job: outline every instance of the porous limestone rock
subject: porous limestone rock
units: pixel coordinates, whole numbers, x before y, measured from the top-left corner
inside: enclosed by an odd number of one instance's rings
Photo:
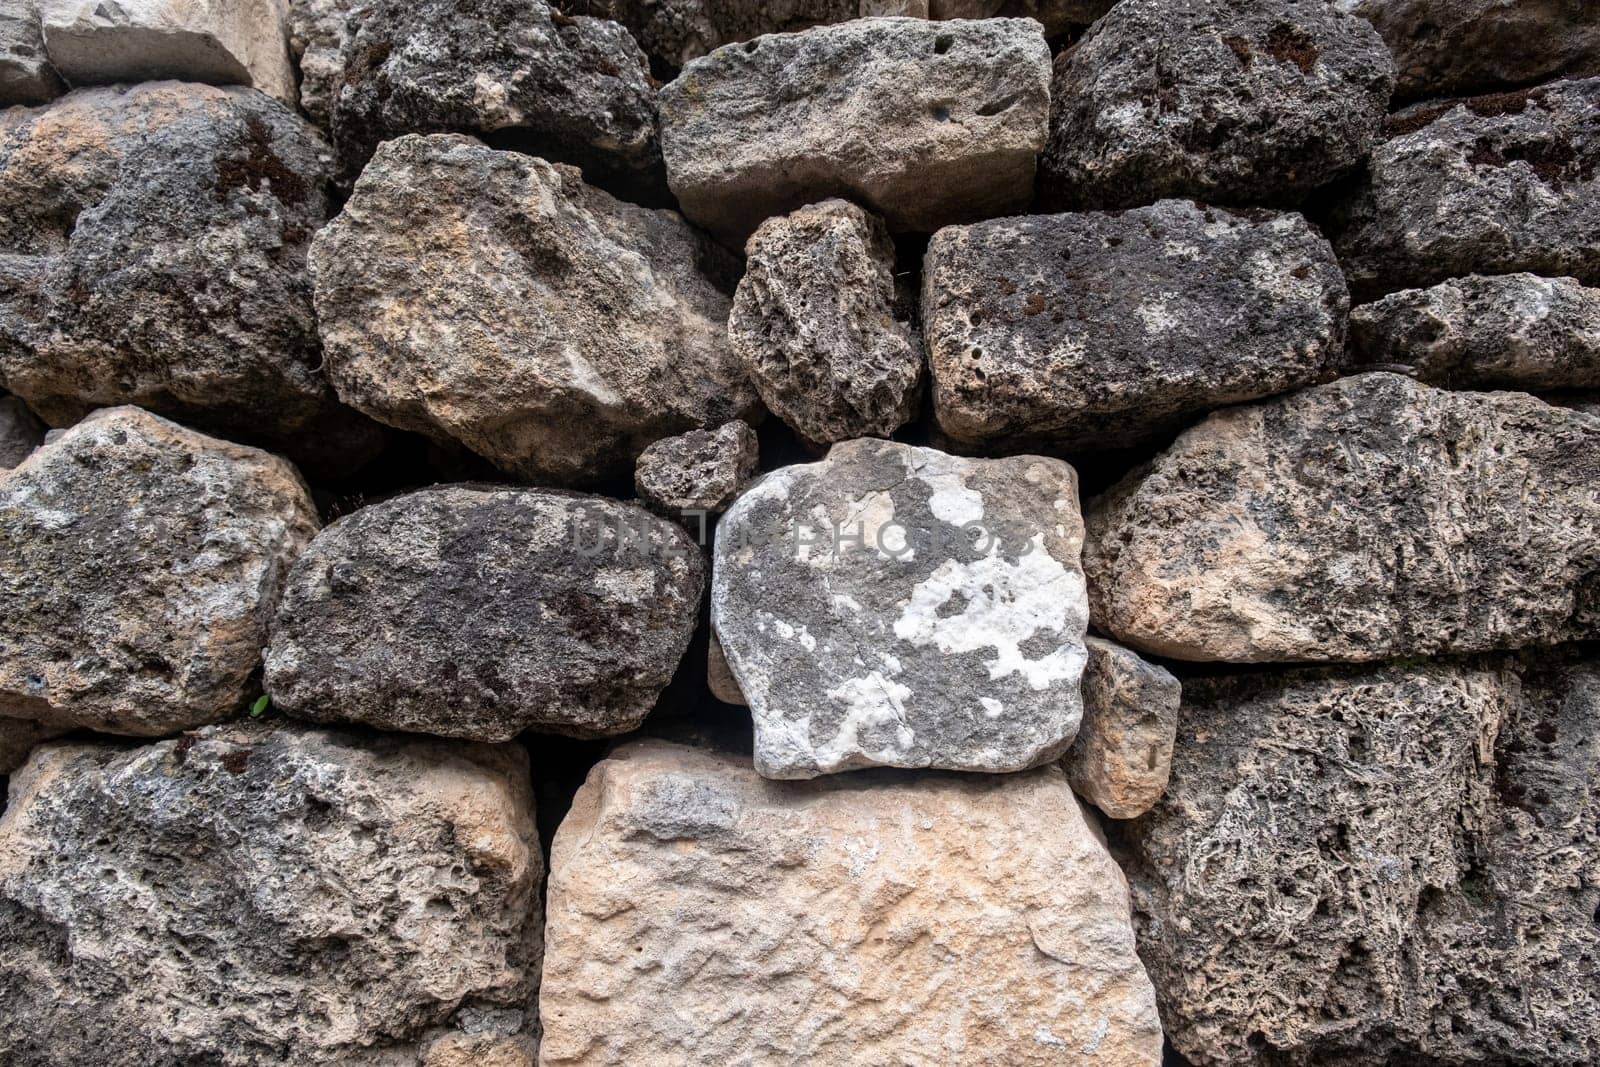
[[[13,396],[0,396],[0,472],[18,465],[37,447],[41,444],[45,436],[45,428],[21,400]]]
[[[300,108],[320,127],[327,129],[330,124],[330,108],[343,76],[341,54],[355,30],[361,0],[289,0],[286,24],[289,49],[300,75],[299,94]]]
[[[328,374],[344,402],[387,424],[460,443],[513,474],[565,484],[625,474],[646,446],[661,438],[753,414],[758,401],[729,346],[726,327],[737,264],[673,212],[637,208],[584,183],[576,170],[513,152],[494,151],[464,136],[406,136],[382,145],[341,214],[317,235],[310,256]]]
[[[1114,819],[1133,819],[1144,813],[1159,799],[1167,786],[1182,694],[1181,685],[1167,669],[1148,663],[1129,649],[1092,635],[1086,639],[1087,659],[1082,682],[1083,716],[1077,736],[1062,763],[1074,792]]]
[[[1600,7],[1578,0],[1333,0],[1336,6],[1372,22],[1394,55],[1397,68],[1396,98],[1402,100],[1451,96],[1510,86],[1523,86],[1559,75],[1584,76],[1600,74]]]
[[[1496,276],[1471,275],[1424,289],[1403,290],[1353,310],[1351,318],[1352,355],[1356,366],[1383,365],[1400,368],[1428,383],[1463,388],[1545,390],[1600,388],[1600,289],[1586,288],[1572,278],[1546,278],[1522,273]]]
[[[1354,292],[1364,299],[1399,289],[1430,285],[1455,276],[1519,272],[1574,277],[1587,285],[1600,285],[1600,77],[1409,109],[1390,123],[1394,135],[1374,148],[1361,182],[1336,211],[1334,244]]]
[[[764,222],[746,243],[746,271],[739,283],[728,327],[733,347],[767,407],[805,438],[821,445],[863,436],[888,436],[916,416],[921,396],[924,359],[920,340],[905,321],[896,321],[895,249],[883,221],[847,201],[831,199]]]
[[[285,35],[288,0],[39,0],[44,40],[50,62],[65,80],[76,86],[169,79],[225,85],[249,85],[288,104],[296,101],[296,87]]]
[[[1123,212],[1016,217],[941,230],[930,243],[924,266],[922,316],[932,374],[934,406],[941,430],[960,442],[1044,443],[1075,450],[1120,447],[1146,440],[1215,407],[1283,392],[1328,378],[1343,359],[1348,298],[1342,274],[1326,241],[1301,216],[1255,210],[1239,213],[1174,200]]]
[[[590,1065],[739,1063],[752,1054],[770,1063],[1040,1065],[1087,1061],[1112,1067],[1154,1067],[1161,1062],[1161,1032],[1149,983],[1135,954],[1124,879],[1056,767],[1011,776],[869,775],[802,784],[764,782],[742,759],[649,740],[627,745],[592,770],[553,842],[540,1013],[544,1028],[541,1063]]]
[[[12,784],[12,802],[0,824],[0,1013],[28,1024],[0,1027],[0,1058],[13,1067],[110,1063],[387,1067],[460,1065],[462,1047],[477,1049],[480,1067],[530,1067],[540,948],[542,864],[526,755],[519,748],[234,723],[133,749],[64,743],[40,749]]]
[[[46,58],[38,8],[35,0],[11,0],[0,8],[0,108],[16,105],[33,105],[45,103],[65,91],[65,86]]]
[[[1393,85],[1393,62],[1381,38],[1366,21],[1342,13],[1325,0],[1122,0],[1092,27],[1086,38],[1058,58],[1053,86],[1050,143],[1040,162],[1044,202],[1057,209],[1124,208],[1170,197],[1194,197],[1230,203],[1292,203],[1361,162],[1379,131]]]
[[[1600,635],[1600,421],[1519,393],[1447,392],[1387,372],[1346,378],[1269,403],[1217,412],[1089,507],[1085,564],[1096,626],[1135,648],[1179,659],[1242,662],[1338,660],[1353,661],[1514,648]]]
[[[655,442],[641,454],[635,470],[635,487],[640,499],[653,510],[671,516],[694,511],[709,517],[725,511],[756,472],[759,456],[759,443],[754,431],[745,422],[736,420],[713,430],[697,430]]]
[[[943,23],[901,18],[865,19],[731,45],[693,62],[659,93],[661,136],[669,183],[687,216],[736,248],[766,219],[833,196],[843,196],[884,215],[891,230],[920,232],[1024,209],[1032,197],[1036,158],[1045,141],[1049,101],[1049,51],[1037,23],[1022,18]]]
[[[235,716],[251,696],[272,610],[290,563],[317,530],[317,513],[295,469],[277,456],[204,436],[133,407],[97,411],[0,477],[0,676],[0,716],[129,735],[158,735]]]
[[[568,13],[590,15],[623,23],[645,50],[676,69],[724,44],[740,42],[765,34],[803,30],[815,26],[845,21],[857,17],[859,0],[577,0],[564,6]]]
[[[673,674],[694,631],[705,580],[704,555],[679,527],[630,504],[570,493],[457,486],[425,490],[372,505],[333,523],[301,554],[288,579],[271,631],[264,681],[275,705],[295,717],[488,741],[505,741],[530,728],[582,736],[614,735],[638,727]]]
[[[1594,921],[1600,889],[1600,665],[1589,657],[1289,672],[1185,683],[1182,731],[1166,796],[1148,815],[1126,826],[1140,954],[1155,982],[1170,1040],[1197,1067],[1239,1064],[1533,1064],[1581,1067],[1600,1061],[1600,928]]]
[[[70,727],[44,724],[20,719],[0,718],[0,778],[13,774],[24,765],[33,749],[42,743],[70,731]]]
[[[1061,756],[1079,727],[1087,607],[1079,562],[1082,540],[1076,473],[1064,462],[1032,456],[980,461],[872,438],[836,445],[822,462],[782,467],[749,488],[721,521],[714,549],[712,620],[733,673],[753,712],[756,768],[770,778],[804,778],[873,765],[1000,772],[1037,766]]]
[[[587,177],[641,197],[658,196],[663,180],[653,89],[645,56],[623,26],[603,19],[567,17],[543,0],[365,0],[352,13],[353,24],[340,51],[341,77],[327,106],[342,176],[353,179],[381,142],[408,133],[472,132],[551,160],[581,165]]]
[[[133,403],[225,436],[285,451],[307,467],[348,470],[370,457],[379,443],[378,429],[339,406],[323,375],[305,256],[312,235],[327,217],[328,148],[317,132],[285,107],[250,89],[166,82],[76,91],[46,107],[0,112],[0,380],[50,424],[66,426],[94,407]]]

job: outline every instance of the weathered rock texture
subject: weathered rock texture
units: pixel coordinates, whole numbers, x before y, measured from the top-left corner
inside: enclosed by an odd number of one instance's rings
[[[641,499],[652,509],[672,517],[690,511],[713,515],[722,513],[755,474],[759,458],[759,443],[755,433],[745,422],[735,420],[714,430],[697,430],[656,442],[642,453],[635,471],[635,487]]]
[[[930,242],[923,273],[923,324],[932,372],[934,405],[940,427],[959,442],[1048,443],[1072,449],[1115,448],[1148,439],[1214,407],[1266,396],[1323,380],[1343,361],[1348,298],[1342,275],[1327,243],[1299,215],[1203,208],[1188,201],[1167,201],[1126,212],[1018,217],[944,229]]]
[[[318,527],[315,510],[294,468],[275,456],[198,434],[132,407],[98,411],[0,478],[0,677],[0,716],[134,735],[158,735],[234,716],[251,695],[270,616],[289,565]]]
[[[20,399],[12,396],[0,396],[0,471],[17,466],[44,440],[45,428]]]
[[[641,195],[660,188],[662,177],[653,90],[645,57],[623,26],[602,19],[568,18],[541,0],[372,0],[356,8],[340,56],[342,75],[329,104],[332,131],[344,177],[353,179],[381,142],[408,133],[461,132],[492,136],[540,156],[581,166],[588,177]]]
[[[69,727],[50,725],[20,719],[0,718],[0,777],[11,775],[23,766],[34,748],[45,741],[69,732]]]
[[[1137,648],[1180,659],[1233,661],[1366,660],[1519,647],[1600,635],[1600,422],[1518,393],[1451,393],[1392,374],[1368,374],[1340,380],[1278,401],[1216,413],[1091,506],[1085,563],[1096,625]]]
[[[1087,612],[1079,561],[1082,539],[1075,471],[1060,461],[1028,456],[999,460],[966,460],[923,448],[865,439],[835,446],[823,462],[781,468],[747,490],[722,521],[716,539],[712,618],[730,666],[753,711],[756,767],[769,778],[802,778],[873,765],[999,772],[1033,767],[1060,756],[1078,729]]]
[[[1356,165],[1366,153],[1380,127],[1393,84],[1393,64],[1381,38],[1366,21],[1342,13],[1325,0],[1122,0],[1057,62],[1053,87],[1050,143],[1041,163],[1044,200],[1057,209],[1128,207],[1168,197],[1196,197],[1232,203],[1290,203]]]
[[[0,1029],[0,1057],[15,1067],[53,1067],[79,1063],[354,1065],[452,1064],[451,1050],[471,1041],[482,1065],[530,1064],[540,941],[539,883],[542,873],[526,756],[518,749],[233,724],[130,750],[86,744],[42,748],[12,785],[12,803],[0,825],[0,1010],[17,1024]]]
[[[328,375],[344,401],[384,423],[463,444],[514,475],[563,483],[626,474],[644,447],[663,437],[724,423],[756,409],[756,397],[731,351],[725,332],[735,267],[729,257],[672,212],[636,208],[582,182],[577,171],[513,152],[494,151],[464,136],[407,136],[383,145],[340,216],[316,236],[311,255]]]
[[[1183,728],[1166,799],[1128,829],[1135,861],[1129,866],[1141,953],[1156,983],[1169,1038],[1195,1064],[1280,1063],[1346,1065],[1522,1063],[1579,1066],[1600,1060],[1600,929],[1593,919],[1600,902],[1600,670],[1590,658],[1295,673],[1185,684]]]
[[[896,320],[895,249],[883,221],[847,201],[832,199],[763,223],[746,245],[747,266],[736,293],[728,330],[733,347],[768,408],[813,443],[832,443],[863,436],[887,436],[915,417],[920,402],[924,361],[920,340],[906,322]]]
[[[709,636],[707,652],[707,688],[716,699],[725,703],[746,707],[748,703],[734,677],[720,642],[713,629]]]
[[[850,20],[857,16],[859,0],[577,0],[566,6],[568,11],[614,20],[623,24],[646,50],[673,67],[680,67],[724,44],[745,41],[764,34],[804,30],[811,27]]]
[[[927,0],[927,16],[936,19],[980,19],[994,17],[1018,17],[1033,18],[1042,24],[1047,35],[1055,36],[1064,32],[1072,26],[1092,23],[1110,9],[1117,0]]]
[[[1147,979],[1134,953],[1123,878],[1056,768],[1003,777],[860,777],[801,785],[762,781],[743,761],[655,741],[629,745],[594,769],[557,834],[551,858],[546,961],[541,997],[544,1064],[739,1063],[757,1049],[765,1062],[1038,1064],[1073,1062],[1155,1066],[1161,1059],[1160,1027]]]
[[[1148,663],[1128,649],[1100,638],[1086,638],[1087,658],[1082,684],[1083,716],[1076,739],[1062,762],[1073,790],[1113,819],[1132,819],[1146,812],[1161,796],[1167,786],[1182,694],[1181,684],[1167,669]]]
[[[378,431],[339,406],[323,376],[305,257],[311,236],[326,218],[327,146],[312,128],[277,102],[247,89],[167,82],[75,92],[46,107],[0,113],[0,381],[53,425],[68,425],[94,406],[134,403],[209,430],[277,448],[310,465],[349,468],[369,456]]]
[[[1521,273],[1501,276],[1467,276],[1424,289],[1404,290],[1353,310],[1351,322],[1352,348],[1356,365],[1395,365],[1429,383],[1466,388],[1552,390],[1600,387],[1600,289],[1587,288],[1570,278],[1549,279]]]
[[[1049,51],[1036,22],[1018,19],[941,23],[915,19],[868,19],[729,46],[691,64],[660,93],[661,136],[669,183],[688,217],[737,247],[765,219],[832,196],[844,196],[884,215],[891,230],[930,232],[944,225],[1018,211],[1031,200],[1037,152],[1044,146],[1049,106]]]
[[[1396,97],[1403,100],[1458,95],[1508,86],[1522,86],[1561,74],[1581,76],[1600,74],[1600,8],[1578,0],[1333,0],[1334,4],[1373,23],[1393,53],[1397,67]]]
[[[341,53],[357,27],[355,11],[361,0],[290,0],[286,24],[289,49],[300,75],[299,102],[302,109],[323,129],[330,125],[330,108],[343,76]]]
[[[420,492],[370,506],[329,526],[296,562],[274,621],[264,677],[274,704],[296,717],[491,741],[508,740],[529,727],[588,737],[626,732],[641,723],[680,661],[694,628],[705,581],[703,555],[677,526],[629,504],[566,493],[449,487]]]
[[[1410,109],[1393,123],[1398,134],[1375,147],[1362,182],[1340,209],[1334,244],[1354,291],[1364,296],[1435,283],[1455,276],[1523,271],[1554,276],[1570,275],[1589,285],[1600,281],[1600,79],[1559,82],[1541,88]]]
[[[41,104],[59,95],[66,88],[46,57],[37,5],[31,0],[15,0],[0,10],[0,107]]]
[[[297,96],[285,33],[287,0],[40,0],[43,34],[50,63],[74,86],[169,79],[225,85],[250,85],[291,105]]]

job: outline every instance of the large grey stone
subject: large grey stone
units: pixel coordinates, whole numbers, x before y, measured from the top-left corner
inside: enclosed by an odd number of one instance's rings
[[[492,150],[464,136],[405,136],[382,146],[341,214],[317,235],[310,255],[328,374],[343,401],[384,423],[462,444],[522,478],[568,483],[625,475],[646,446],[663,437],[740,418],[759,410],[756,396],[728,345],[726,327],[736,263],[674,213],[626,204],[582,182],[576,170],[520,154]]]
[[[1334,660],[1353,661],[1514,648],[1600,635],[1600,421],[1519,393],[1446,392],[1388,373],[1350,377],[1269,403],[1219,412],[1181,436],[1167,451],[1090,506],[1085,564],[1096,626],[1136,648],[1180,659],[1244,662]]]
[[[0,1058],[11,1067],[67,1067],[74,1064],[343,1065],[354,1067],[533,1067],[540,938],[539,886],[543,872],[526,755],[519,749],[247,724],[216,727],[138,748],[70,744],[46,746],[12,782],[11,804],[0,823],[0,1014]]]
[[[1600,289],[1586,288],[1572,278],[1552,279],[1523,273],[1498,276],[1471,275],[1424,289],[1403,290],[1353,310],[1351,320],[1353,364],[1400,367],[1421,380],[1434,384],[1464,388],[1503,388],[1533,391],[1600,388]]]
[[[1343,358],[1348,298],[1342,275],[1327,244],[1300,215],[1204,208],[1187,201],[1165,201],[1126,212],[1028,216],[942,229],[929,245],[923,273],[923,324],[932,372],[935,411],[941,428],[957,441],[1022,446],[1038,441],[1073,450],[1119,447],[1149,439],[1213,408],[1312,384],[1331,375]]]
[[[765,34],[803,30],[815,26],[850,20],[857,15],[859,0],[577,0],[564,6],[570,13],[595,16],[620,22],[631,32],[645,50],[675,68],[726,44],[745,41]]]
[[[1600,950],[1600,788],[1600,665],[1590,656],[1293,673],[1185,682],[1182,731],[1166,796],[1153,811],[1126,827],[1140,952],[1156,984],[1169,1039],[1199,1067],[1242,1064],[1410,1065],[1529,1064],[1576,1067],[1600,1061],[1600,985],[1594,981]]]
[[[808,440],[822,445],[864,436],[888,436],[915,417],[921,400],[924,360],[921,343],[909,324],[896,317],[895,249],[882,220],[847,201],[831,199],[764,222],[746,244],[746,271],[739,283],[728,328],[732,346],[768,408]]]
[[[0,472],[19,465],[45,438],[45,427],[18,397],[0,395]]]
[[[35,0],[10,0],[0,11],[0,107],[43,104],[64,92],[65,86],[45,55],[39,12]]]
[[[509,740],[527,728],[584,736],[616,735],[638,727],[673,674],[695,628],[705,580],[703,554],[679,527],[630,504],[567,493],[446,486],[374,504],[334,523],[314,540],[292,569],[272,627],[264,681],[276,707],[302,718],[489,741]]]
[[[1336,211],[1334,244],[1354,292],[1365,299],[1403,288],[1426,286],[1458,275],[1518,272],[1575,277],[1586,284],[1600,284],[1600,80],[1558,82],[1535,89],[1414,107],[1390,123],[1394,136],[1375,147],[1362,180]]]
[[[1161,1061],[1161,1033],[1150,985],[1135,954],[1123,877],[1056,767],[1008,776],[870,774],[810,783],[772,783],[757,777],[746,760],[653,741],[627,745],[594,768],[556,835],[551,857],[546,960],[540,999],[543,1064],[986,1064],[1031,1067],[1090,1062],[1108,1067],[1156,1067]]]
[[[1167,669],[1146,662],[1129,649],[1092,635],[1086,639],[1087,659],[1082,683],[1083,715],[1078,734],[1062,762],[1074,792],[1114,819],[1133,819],[1144,813],[1159,799],[1167,786],[1182,694],[1181,685]]]
[[[713,430],[697,430],[656,442],[644,451],[635,470],[635,488],[641,500],[653,510],[673,518],[696,512],[703,519],[724,512],[754,475],[759,461],[759,443],[754,431],[744,422],[735,420]]]
[[[378,429],[339,406],[322,373],[306,258],[311,236],[327,219],[328,146],[313,129],[284,106],[253,90],[166,82],[76,91],[46,107],[0,112],[0,382],[53,425],[68,425],[93,407],[133,403],[225,436],[285,451],[307,467],[347,471],[371,456],[379,443]]]
[[[1087,611],[1079,560],[1082,538],[1075,471],[1061,461],[1029,456],[975,461],[873,438],[836,445],[822,462],[780,468],[746,491],[721,521],[714,550],[712,621],[734,675],[753,712],[756,768],[770,778],[803,778],[873,765],[999,772],[1034,767],[1062,755],[1078,728]]]
[[[1342,13],[1325,0],[1120,0],[1079,43],[1058,57],[1053,86],[1050,142],[1040,164],[1044,202],[1057,209],[1130,207],[1169,197],[1195,197],[1227,203],[1292,203],[1355,166],[1365,156],[1379,129],[1393,85],[1393,63],[1382,40],[1366,21]]]
[[[201,435],[133,407],[98,411],[0,477],[0,674],[0,716],[121,734],[158,735],[235,716],[253,695],[269,619],[290,563],[318,528],[317,513],[295,469],[276,456]]]
[[[661,136],[669,183],[687,217],[739,247],[763,220],[830,197],[846,197],[885,216],[891,230],[930,232],[941,226],[1021,210],[1031,200],[1037,154],[1044,144],[1049,107],[1049,51],[1036,22],[1018,19],[939,23],[919,19],[874,18],[726,46],[687,66],[660,94]]]

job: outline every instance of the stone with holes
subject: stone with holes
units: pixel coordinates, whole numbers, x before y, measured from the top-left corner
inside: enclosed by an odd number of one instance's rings
[[[1062,762],[1075,793],[1114,819],[1133,819],[1146,812],[1161,796],[1167,785],[1179,714],[1181,685],[1167,669],[1147,662],[1130,650],[1099,637],[1086,639],[1088,657],[1083,678],[1083,716],[1079,731]]]
[[[713,430],[697,430],[656,442],[642,453],[635,471],[635,487],[640,499],[655,511],[670,516],[679,516],[691,511],[707,517],[722,513],[755,474],[759,457],[759,442],[754,432],[745,422],[735,420]]]

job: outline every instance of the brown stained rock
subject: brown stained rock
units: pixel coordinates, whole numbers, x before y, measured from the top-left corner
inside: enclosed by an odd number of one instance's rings
[[[1179,715],[1181,685],[1166,669],[1146,662],[1135,653],[1112,642],[1092,636],[1085,639],[1088,655],[1083,678],[1083,717],[1075,740],[1062,762],[1073,791],[1112,819],[1133,819],[1144,813],[1160,798],[1167,785]]]

